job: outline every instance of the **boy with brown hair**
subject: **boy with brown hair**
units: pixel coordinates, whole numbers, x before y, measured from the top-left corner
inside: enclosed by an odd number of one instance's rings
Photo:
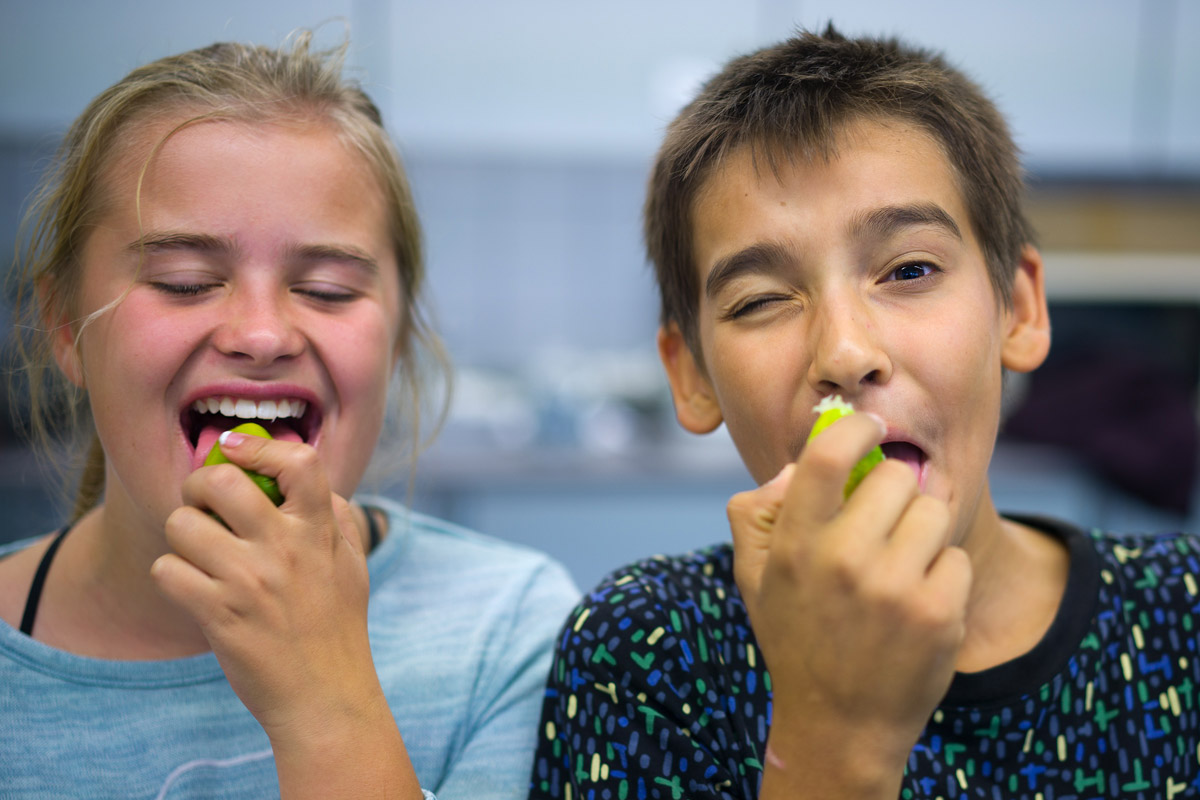
[[[821,35],[806,33],[730,62],[672,122],[654,167],[644,214],[647,247],[659,280],[663,311],[658,343],[681,426],[697,434],[725,425],[759,488],[732,498],[728,509],[734,542],[674,558],[654,558],[615,572],[583,600],[564,627],[546,695],[530,797],[659,798],[1176,797],[1198,784],[1195,641],[1196,540],[1178,535],[1116,538],[1051,520],[1000,515],[989,494],[987,472],[999,424],[1003,372],[1035,370],[1047,355],[1050,339],[1042,263],[1021,207],[1024,179],[1003,118],[975,85],[936,55],[892,40],[846,39],[831,28]],[[858,409],[806,444],[819,402],[838,394]],[[843,490],[856,463],[879,444],[887,458],[848,496]]]

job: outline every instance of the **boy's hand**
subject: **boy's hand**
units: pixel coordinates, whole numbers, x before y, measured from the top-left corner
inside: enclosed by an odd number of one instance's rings
[[[734,541],[736,578],[771,677],[773,690],[772,757],[764,775],[763,797],[896,797],[907,755],[952,680],[956,655],[963,639],[971,570],[966,552],[949,545],[950,515],[944,502],[918,493],[916,477],[907,465],[887,460],[875,468],[844,503],[842,490],[853,465],[883,438],[879,422],[866,413],[841,419],[807,445],[798,460],[767,485],[732,497],[728,510]]]

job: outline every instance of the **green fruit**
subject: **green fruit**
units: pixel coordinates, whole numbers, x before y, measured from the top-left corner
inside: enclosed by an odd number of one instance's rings
[[[243,468],[244,472],[252,479],[276,506],[280,505],[284,499],[279,489],[275,479]],[[237,425],[230,432],[257,436],[261,438],[272,439],[271,435],[263,426],[250,422]],[[230,463],[229,459],[222,453],[219,440],[211,449],[204,462],[205,466],[223,463]]]
[[[837,394],[822,400],[813,410],[820,414],[809,435],[808,441],[810,441],[831,424],[841,418],[855,413],[852,405],[844,400]],[[844,489],[844,497],[849,497],[866,475],[877,465],[883,461],[885,457],[880,447],[876,446],[853,467]]]

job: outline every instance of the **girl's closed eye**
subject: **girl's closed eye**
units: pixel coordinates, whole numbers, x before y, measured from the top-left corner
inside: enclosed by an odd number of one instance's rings
[[[323,303],[336,304],[342,304],[351,302],[361,297],[361,292],[341,286],[325,283],[306,283],[294,286],[293,291],[303,296]]]
[[[205,293],[219,288],[222,284],[217,281],[207,281],[185,280],[181,281],[155,280],[148,280],[147,284],[160,293],[173,297],[187,298],[200,296]]]

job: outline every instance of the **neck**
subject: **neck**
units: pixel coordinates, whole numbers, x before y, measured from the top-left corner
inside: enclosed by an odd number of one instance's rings
[[[150,575],[150,565],[168,549],[160,526],[150,525],[125,511],[119,501],[98,507],[81,519],[67,536],[54,561],[40,605],[37,638],[50,645],[79,655],[117,660],[151,660],[183,657],[209,651],[208,642],[190,616],[162,596]]]
[[[1069,568],[1069,556],[1064,543],[1035,529],[1001,518],[986,490],[973,524],[963,543],[971,559],[974,572],[967,616],[967,632],[956,666],[960,672],[977,672],[1019,657],[1033,648],[1044,636],[1054,619],[1064,594]]]

